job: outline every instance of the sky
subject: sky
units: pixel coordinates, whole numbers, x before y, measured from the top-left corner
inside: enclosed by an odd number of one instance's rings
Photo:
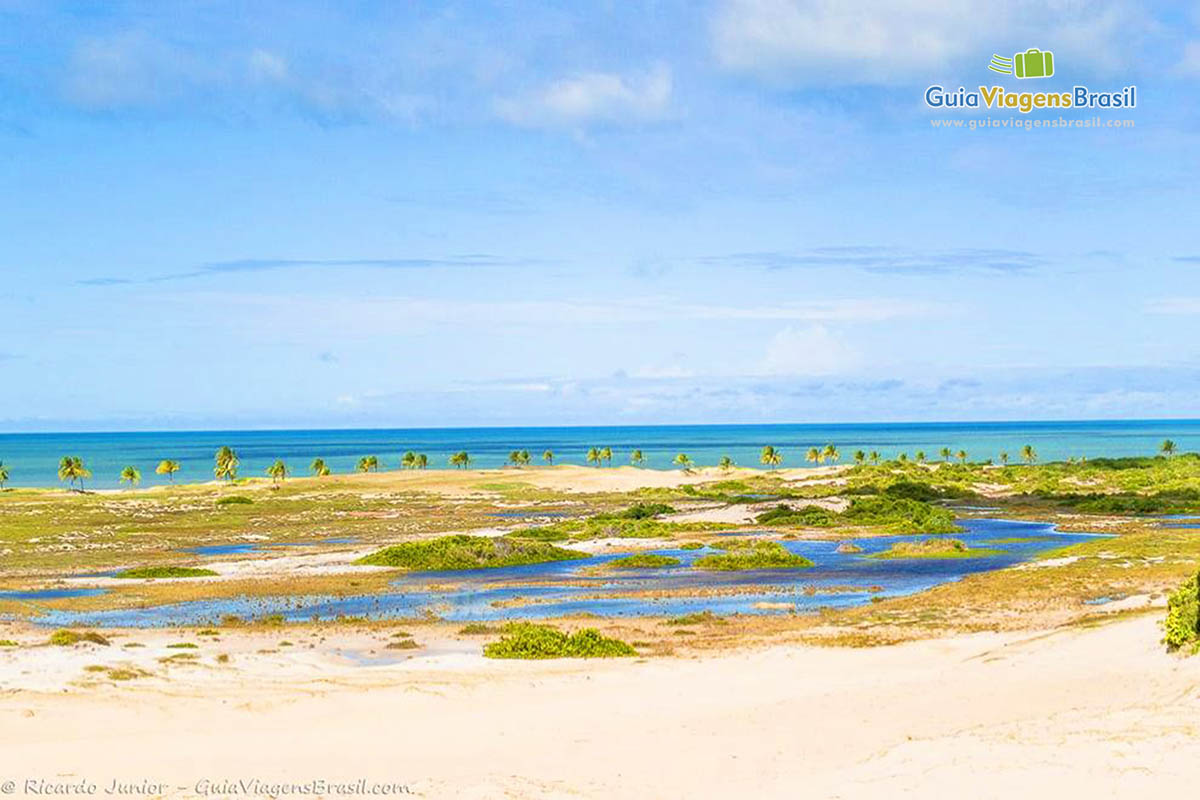
[[[1200,416],[1200,192],[1200,11],[1193,3],[761,0],[530,3],[186,2],[44,3],[0,0],[0,431],[1145,418]],[[1010,92],[1138,89],[1136,109],[1085,111],[930,110],[923,97],[930,86],[1002,86]],[[989,58],[1035,47],[1054,52],[1055,76],[1026,81],[987,71]],[[1132,128],[934,128],[933,120],[1084,119],[1132,120]]]

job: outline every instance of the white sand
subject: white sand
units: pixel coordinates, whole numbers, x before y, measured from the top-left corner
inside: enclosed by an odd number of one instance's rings
[[[420,796],[455,798],[649,798],[1146,797],[1191,792],[1200,778],[1200,658],[1182,659],[1163,654],[1156,615],[1090,629],[1028,635],[985,634],[863,650],[780,647],[699,657],[595,662],[491,662],[459,651],[377,667],[354,667],[317,649],[256,656],[244,642],[232,665],[171,667],[170,679],[60,691],[15,691],[11,679],[0,703],[4,778],[68,776],[102,782],[112,778],[166,780],[168,796],[188,796],[197,778],[367,779],[408,783]],[[84,650],[37,650],[41,671],[57,660],[95,657]],[[10,678],[32,656],[28,651],[0,658],[0,669]]]

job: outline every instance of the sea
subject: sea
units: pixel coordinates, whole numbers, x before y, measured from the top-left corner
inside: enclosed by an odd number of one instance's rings
[[[143,485],[167,484],[168,478],[154,474],[157,463],[166,458],[180,463],[174,482],[212,481],[214,454],[221,446],[233,447],[240,459],[240,476],[263,476],[268,465],[281,458],[295,476],[307,474],[312,459],[321,457],[334,472],[352,472],[361,456],[377,456],[381,470],[398,470],[406,450],[427,455],[430,469],[451,469],[447,458],[460,450],[468,453],[475,468],[502,468],[513,450],[528,450],[535,464],[544,464],[543,452],[553,451],[555,464],[585,464],[589,448],[612,448],[611,466],[628,465],[634,449],[644,454],[644,469],[674,469],[676,455],[683,453],[697,466],[715,466],[724,455],[743,466],[758,466],[761,447],[771,445],[783,454],[783,467],[810,467],[804,456],[809,448],[834,444],[846,464],[856,450],[876,451],[885,459],[923,450],[928,460],[938,460],[941,448],[965,452],[969,461],[999,460],[1002,451],[1018,464],[1022,447],[1032,445],[1041,462],[1065,459],[1155,455],[1164,439],[1174,440],[1180,452],[1200,450],[1200,420],[1138,420],[1130,421],[1073,421],[799,424],[528,427],[52,433],[0,433],[0,460],[9,471],[9,487],[41,487],[58,485],[57,466],[63,456],[81,457],[92,474],[86,488],[117,488],[123,467],[134,466],[141,472]]]

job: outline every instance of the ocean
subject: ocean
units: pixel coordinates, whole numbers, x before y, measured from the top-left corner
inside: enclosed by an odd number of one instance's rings
[[[57,486],[57,464],[64,455],[79,456],[94,475],[85,485],[92,488],[117,488],[121,470],[129,464],[140,469],[144,486],[168,482],[153,471],[161,459],[173,459],[182,465],[175,482],[199,482],[213,479],[213,455],[224,444],[238,451],[241,476],[261,476],[274,459],[283,459],[295,475],[306,474],[312,458],[322,457],[334,472],[351,472],[361,456],[376,455],[382,470],[399,469],[401,456],[409,450],[428,455],[430,469],[448,469],[447,458],[458,450],[468,452],[476,468],[504,466],[511,450],[528,450],[538,465],[545,450],[553,450],[556,463],[585,464],[588,448],[613,448],[613,466],[628,464],[631,450],[641,449],[648,469],[670,469],[676,454],[686,453],[697,466],[715,465],[726,454],[738,465],[757,466],[760,448],[769,444],[783,452],[783,467],[804,467],[807,448],[833,444],[840,450],[843,463],[851,460],[854,450],[877,451],[885,458],[921,450],[934,461],[942,447],[966,451],[969,460],[997,459],[1004,450],[1015,464],[1024,445],[1033,445],[1041,461],[1155,454],[1163,439],[1173,439],[1181,451],[1200,451],[1200,420],[1155,420],[1149,421],[1002,422],[728,425],[312,430],[0,434],[0,459],[9,469],[11,486]]]

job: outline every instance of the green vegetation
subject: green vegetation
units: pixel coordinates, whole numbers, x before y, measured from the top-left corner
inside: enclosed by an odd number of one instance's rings
[[[405,638],[392,641],[385,645],[385,649],[418,649],[422,646],[411,638]]]
[[[930,558],[935,559],[980,557],[994,555],[1000,551],[983,549],[970,549],[962,540],[950,538],[931,538],[916,542],[898,541],[888,550],[870,555],[869,558],[884,559],[907,559]]]
[[[680,545],[680,549],[687,550],[696,550],[701,549],[706,546],[701,542],[687,542]]]
[[[331,474],[331,470],[322,458],[315,458],[310,464],[310,472],[316,477],[325,477]]]
[[[54,632],[48,640],[48,645],[59,646],[72,646],[79,643],[92,643],[107,646],[111,643],[105,636],[93,631],[75,631],[67,629],[61,629]]]
[[[3,461],[0,461],[0,491],[3,491],[5,487],[5,483],[9,480],[10,476],[9,469],[5,466]]]
[[[957,531],[953,513],[946,509],[923,501],[890,494],[853,497],[848,508],[840,513],[812,505],[796,509],[781,505],[758,516],[756,520],[760,525],[790,525],[806,527],[829,527],[841,524],[847,525],[879,527],[894,533],[943,533]],[[901,492],[909,492],[914,484],[896,483]]]
[[[1193,653],[1200,648],[1200,579],[1200,574],[1194,574],[1168,597],[1168,611],[1165,624],[1165,643],[1169,651],[1174,651],[1188,646]]]
[[[780,543],[770,541],[755,540],[729,542],[725,553],[702,556],[693,563],[693,568],[705,570],[722,570],[795,569],[808,568],[814,566],[813,562],[804,557],[790,552]]]
[[[760,453],[760,463],[772,469],[783,462],[783,455],[775,447],[767,445],[763,447]]]
[[[525,659],[580,658],[599,658],[636,656],[636,651],[630,645],[618,639],[603,636],[599,631],[590,628],[567,634],[551,626],[524,622],[505,624],[499,641],[484,646],[484,656],[490,658]]]
[[[637,520],[648,519],[665,514],[675,513],[676,509],[669,505],[661,503],[638,503],[620,512],[605,514],[597,514],[590,519],[595,520]]]
[[[448,462],[452,466],[463,469],[467,468],[471,464],[472,460],[468,453],[465,451],[459,451],[449,457]]]
[[[64,456],[60,462],[58,470],[58,477],[60,481],[69,482],[71,488],[75,490],[77,482],[79,491],[84,491],[84,479],[93,476],[80,457]]]
[[[690,626],[719,621],[721,619],[709,611],[704,611],[671,618],[665,620],[664,624],[672,627]]]
[[[645,553],[638,553],[608,562],[607,567],[615,569],[648,569],[667,568],[680,565],[680,559],[670,556]]]
[[[119,478],[120,483],[128,483],[131,487],[135,487],[141,483],[142,477],[140,472],[135,466],[126,466],[122,471]]]
[[[277,485],[286,479],[289,474],[289,470],[284,461],[280,459],[276,459],[271,465],[266,468],[265,474],[272,479],[272,483]]]
[[[128,569],[117,573],[115,577],[125,579],[191,578],[196,577],[210,577],[218,575],[215,571],[201,568],[170,566],[153,566]]]
[[[562,548],[543,542],[518,540],[508,537],[487,537],[464,535],[452,535],[428,541],[408,542],[394,545],[362,558],[355,563],[378,566],[395,567],[424,571],[451,571],[502,567],[587,558],[586,554]]]
[[[248,497],[241,495],[229,495],[217,499],[215,503],[217,506],[246,505],[253,504],[254,500]]]
[[[500,629],[495,626],[489,624],[475,622],[477,623],[469,623],[460,628],[458,632],[461,635],[477,636],[478,635],[490,635],[498,633]]]
[[[222,446],[216,453],[214,457],[214,473],[215,477],[221,480],[226,480],[231,482],[236,479],[240,462],[239,457],[233,449],[227,446]]]
[[[0,647],[5,648],[10,648],[19,647],[19,643],[15,641],[7,639],[0,639]]]
[[[645,457],[643,453],[640,449],[634,449],[630,455],[630,461],[633,466],[641,466],[645,461]]]
[[[165,646],[169,649],[196,649],[199,647],[195,643],[187,642],[180,642],[176,643],[172,643]]]
[[[360,458],[356,465],[356,471],[362,473],[377,472],[379,465],[379,458],[373,455]]]
[[[174,481],[174,475],[180,471],[181,467],[178,461],[166,459],[160,461],[155,470],[158,475],[166,475],[172,484]]]

